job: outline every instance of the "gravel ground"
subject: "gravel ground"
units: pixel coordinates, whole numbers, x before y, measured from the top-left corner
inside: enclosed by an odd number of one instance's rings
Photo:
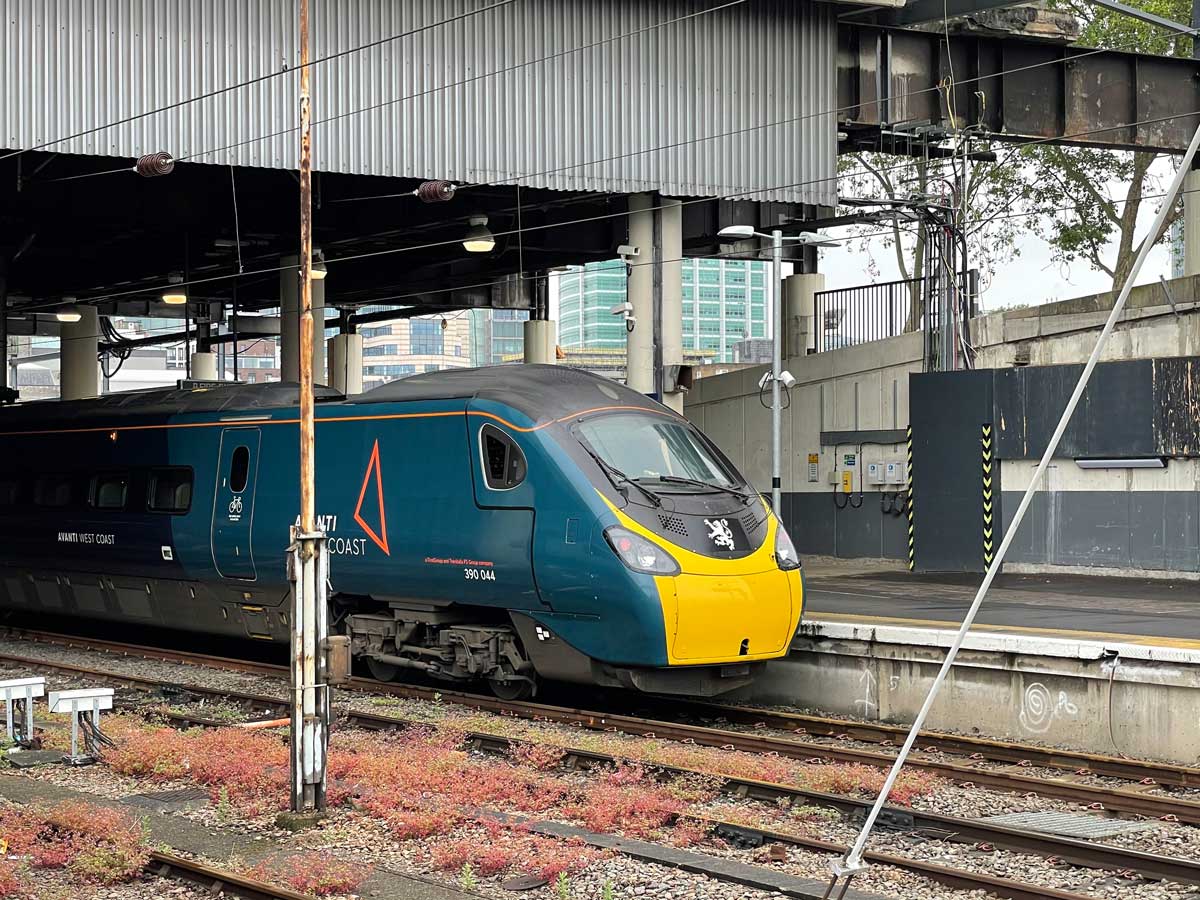
[[[1024,880],[1113,898],[1200,898],[1200,892],[1178,886],[1137,884],[1072,867],[1054,866],[1039,858],[979,852],[969,846],[927,841],[915,845],[913,837],[876,832],[873,849]],[[445,703],[355,692],[339,692],[335,704],[360,710],[511,735],[533,731],[544,742],[587,748],[589,740],[603,738],[605,749],[635,757],[650,743],[647,739],[593,732],[571,726],[530,724]],[[283,696],[279,679],[11,640],[0,640],[0,651],[78,665],[92,665],[119,673],[235,691]],[[714,886],[701,877],[661,869],[614,856],[575,879],[573,896],[600,896],[606,876],[623,889],[615,896],[718,897],[757,896],[726,885]],[[924,811],[967,817],[1036,810],[1083,811],[1075,805],[1045,798],[946,785],[913,804]],[[336,819],[337,829],[346,828],[345,843],[328,845],[378,855],[380,865],[396,871],[428,873],[427,850],[418,842],[396,843],[375,824],[347,816]],[[1114,845],[1182,858],[1200,859],[1200,828],[1158,822],[1155,828],[1107,839]],[[99,768],[71,770],[57,767],[29,773],[62,785],[110,797],[171,788],[160,782],[150,787]],[[856,888],[896,896],[936,900],[969,896],[963,892],[951,891],[902,871],[876,866],[855,881]],[[828,856],[790,847],[787,862],[770,862],[796,875],[825,879],[828,872]],[[823,817],[808,823],[791,818],[786,829],[844,842],[854,839],[855,828]],[[763,804],[721,801],[707,811],[720,817],[759,816]],[[233,720],[244,714],[238,706],[207,703],[204,710],[187,707],[198,715]],[[182,813],[217,827],[233,827],[208,806]],[[753,851],[732,849],[710,842],[703,850],[761,863]],[[280,835],[266,822],[237,822],[236,827],[268,838]],[[49,678],[55,688],[77,686],[89,679],[55,674]],[[0,667],[5,678],[29,672],[6,665]],[[499,891],[498,886],[480,878],[481,889]],[[119,691],[121,697],[145,697],[137,691]],[[311,834],[335,834],[332,824]],[[355,835],[366,830],[368,840],[356,842]]]
[[[164,879],[148,876],[131,883],[111,886],[93,885],[82,885],[72,882],[61,871],[39,870],[36,874],[36,893],[33,900],[211,900],[213,895],[206,890],[170,879]]]

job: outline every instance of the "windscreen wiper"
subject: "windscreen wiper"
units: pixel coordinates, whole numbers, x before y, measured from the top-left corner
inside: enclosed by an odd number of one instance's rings
[[[659,482],[670,483],[687,484],[729,493],[747,502],[750,497],[745,492],[732,487],[693,478],[670,475],[655,476]]]
[[[581,441],[580,445],[598,464],[615,487],[622,491],[628,501],[628,494],[622,487],[622,483],[636,487],[652,502],[655,507],[662,507],[661,497],[653,491],[627,475],[619,469],[606,461],[589,447]]]

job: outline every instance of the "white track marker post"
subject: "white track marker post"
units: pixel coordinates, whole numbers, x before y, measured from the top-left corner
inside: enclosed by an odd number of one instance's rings
[[[44,696],[45,678],[40,676],[4,680],[0,681],[0,695],[4,698],[7,715],[7,738],[10,744],[32,741],[34,731],[33,712],[33,699]],[[23,724],[18,724],[17,718],[23,719]]]
[[[1044,452],[996,554],[960,627],[940,669],[856,841],[844,858],[834,861],[832,865],[833,876],[824,895],[828,899],[841,879],[846,878],[837,897],[843,897],[855,875],[866,868],[862,855],[877,818],[904,764],[945,679],[1017,532],[1025,514],[1088,383],[1105,345],[1123,310],[1133,285],[1173,204],[1200,144],[1200,126],[1192,138],[1152,225],[1084,369]]]

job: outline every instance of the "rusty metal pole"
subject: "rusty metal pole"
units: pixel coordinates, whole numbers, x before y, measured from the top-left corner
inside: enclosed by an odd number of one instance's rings
[[[309,60],[309,0],[299,0],[300,82],[300,236],[299,275],[301,314],[299,332],[299,442],[300,512],[298,525],[293,527],[288,560],[288,573],[292,588],[292,690],[291,756],[292,810],[296,813],[312,813],[324,811],[329,702],[326,658],[328,559],[324,533],[316,531],[315,502],[315,444],[312,349],[314,328],[312,303],[311,112]]]

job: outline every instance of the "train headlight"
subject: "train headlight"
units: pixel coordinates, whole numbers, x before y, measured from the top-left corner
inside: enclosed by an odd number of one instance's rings
[[[794,545],[782,523],[777,521],[775,541],[775,557],[780,570],[792,570],[800,567],[801,563]]]
[[[678,563],[661,547],[649,540],[627,529],[617,526],[612,526],[605,530],[605,537],[614,551],[626,566],[635,571],[657,575],[676,575],[681,571]]]

